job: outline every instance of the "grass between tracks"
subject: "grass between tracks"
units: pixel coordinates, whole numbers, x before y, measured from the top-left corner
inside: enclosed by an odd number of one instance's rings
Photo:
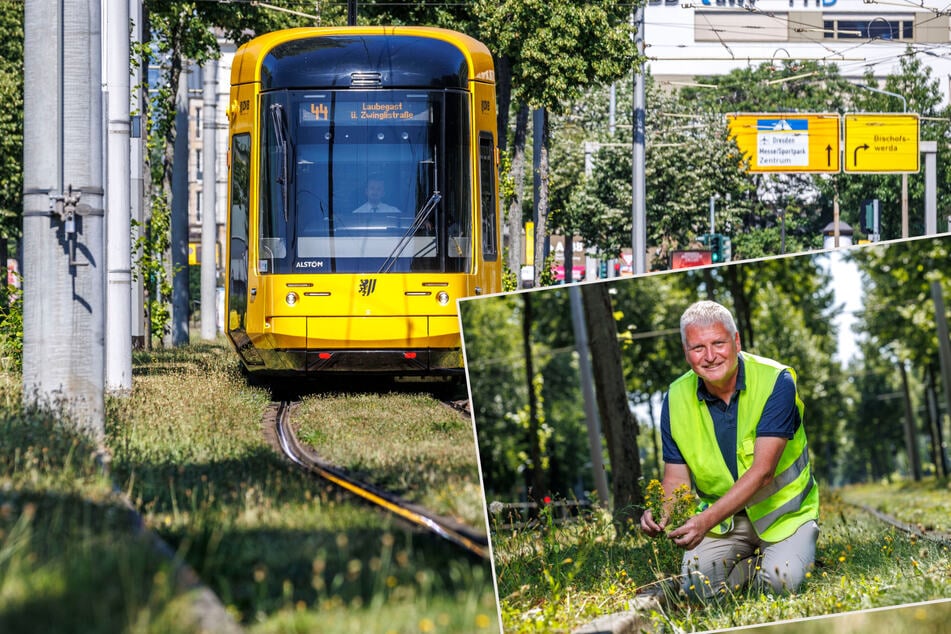
[[[294,418],[300,425],[299,438],[313,447],[323,458],[356,474],[365,474],[374,484],[443,515],[451,515],[474,527],[483,527],[485,523],[483,500],[479,482],[472,425],[453,410],[424,394],[390,393],[383,394],[333,395],[305,398]]]
[[[189,596],[175,585],[173,567],[134,532],[112,486],[122,488],[146,521],[223,601],[229,611],[249,632],[496,632],[497,619],[489,567],[448,545],[408,531],[392,519],[329,487],[316,488],[311,480],[295,472],[266,445],[260,419],[270,395],[244,384],[231,353],[222,345],[196,344],[188,348],[135,355],[132,396],[107,399],[107,444],[113,454],[111,480],[101,475],[91,456],[95,448],[64,425],[55,412],[22,411],[19,376],[0,375],[0,631],[141,632],[198,632],[189,618]]]
[[[817,556],[818,564],[799,593],[785,596],[755,595],[746,590],[724,598],[718,604],[696,605],[673,596],[666,606],[644,611],[645,630],[652,632],[704,631],[861,610],[951,597],[951,554],[948,547],[906,535],[843,503],[840,496],[824,488],[821,506],[821,527]],[[568,632],[600,616],[629,609],[637,590],[665,576],[678,573],[681,552],[661,538],[651,540],[638,533],[617,539],[609,518],[602,516],[587,522],[558,527],[543,520],[539,527],[515,532],[494,532],[493,538],[504,632]],[[893,628],[893,632],[913,631],[919,634],[942,632],[945,620],[922,620],[910,612],[908,629]],[[929,504],[933,492],[944,501],[949,494],[944,483],[935,483],[918,498],[904,496],[906,508],[917,508],[917,503]]]

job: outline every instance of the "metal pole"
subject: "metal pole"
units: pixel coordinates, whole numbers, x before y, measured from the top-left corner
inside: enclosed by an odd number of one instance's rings
[[[216,137],[217,117],[216,110],[217,88],[217,61],[211,60],[206,62],[203,71],[203,123],[202,136],[203,158],[203,171],[202,194],[203,198],[201,274],[201,337],[205,340],[214,340],[217,334],[217,315],[216,304],[217,271],[216,174]]]
[[[543,209],[542,192],[542,157],[544,150],[544,128],[547,114],[543,108],[537,108],[532,111],[533,147],[533,215],[535,226],[534,286],[539,286],[545,268],[545,264],[550,251],[550,239],[547,220],[547,209]]]
[[[709,209],[710,231],[711,235],[715,233],[715,195],[711,195],[709,199]]]
[[[644,43],[644,7],[640,6],[634,11],[635,35],[635,46],[638,59],[633,81],[633,154],[632,187],[633,196],[632,205],[632,263],[634,274],[646,273],[646,157],[645,148],[645,100]]]
[[[786,229],[785,210],[785,206],[780,210],[781,218],[781,254],[785,254],[786,246]]]
[[[616,129],[616,84],[612,83],[610,88],[609,105],[609,133],[612,138],[614,136]]]
[[[107,167],[109,175],[107,186],[107,231],[106,364],[106,389],[119,392],[130,391],[132,386],[131,335],[132,319],[130,298],[131,288],[131,262],[130,153],[130,74],[129,7],[128,0],[108,0],[106,19],[107,44],[108,125]]]
[[[357,22],[358,4],[357,0],[348,0],[347,5],[348,10],[347,15],[347,26],[356,26]]]
[[[909,233],[908,220],[909,211],[908,190],[908,173],[902,173],[901,192],[901,238],[907,238]],[[900,94],[888,91],[878,88],[862,84],[852,84],[858,87],[874,92],[897,98],[901,100],[903,104],[902,112],[907,114],[907,100],[905,96]]]
[[[142,85],[143,71],[140,59],[131,65],[131,83],[135,88],[130,95],[130,112],[138,113],[131,118],[130,151],[130,168],[131,172],[130,191],[130,214],[133,221],[130,240],[133,246],[144,232],[145,204],[144,157],[143,150],[146,133],[143,126],[144,90]],[[132,279],[130,290],[131,330],[132,344],[133,348],[145,348],[145,333],[144,285],[143,277],[139,275]],[[131,40],[137,43],[142,41],[143,24],[142,5],[141,0],[130,0],[129,16],[133,25]]]
[[[188,116],[188,87],[191,70],[183,67],[179,80],[175,120],[176,132],[173,154],[172,180],[170,265],[169,278],[172,282],[172,308],[169,338],[170,346],[179,346],[187,344],[189,340],[188,321],[189,300],[188,263],[188,155],[189,151]]]
[[[572,321],[578,355],[584,405],[593,475],[600,504],[604,507],[608,506],[610,499],[602,453],[601,431],[591,366],[587,334],[580,288],[573,284],[569,288]]]
[[[24,158],[23,237],[24,269],[23,398],[25,405],[54,405],[68,414],[77,427],[97,439],[104,438],[104,327],[103,124],[100,2],[93,0],[32,0],[25,5],[24,34]]]
[[[937,141],[922,141],[919,146],[925,157],[925,185],[924,218],[925,235],[933,235],[937,233],[937,174],[936,163]]]
[[[909,234],[909,217],[908,182],[908,173],[902,173],[901,188],[901,238],[908,238]]]
[[[833,244],[834,248],[839,248],[840,244],[840,228],[839,224],[840,220],[840,214],[839,199],[837,189],[835,190],[833,202],[833,238],[834,236]]]

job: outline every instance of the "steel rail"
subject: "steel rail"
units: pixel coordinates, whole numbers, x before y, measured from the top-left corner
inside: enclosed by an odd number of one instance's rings
[[[918,538],[930,541],[946,546],[951,546],[951,535],[935,531],[931,531],[924,528],[917,524],[905,522],[901,520],[867,505],[855,503],[846,502],[846,504],[859,509],[871,515],[877,519],[902,531]]]
[[[302,468],[380,507],[457,545],[482,558],[488,558],[489,554],[487,537],[466,534],[464,530],[448,526],[446,520],[433,515],[411,503],[370,484],[361,482],[349,476],[340,469],[327,464],[301,446],[290,424],[291,403],[283,400],[279,405],[276,415],[275,428],[278,441],[284,454],[293,462]]]

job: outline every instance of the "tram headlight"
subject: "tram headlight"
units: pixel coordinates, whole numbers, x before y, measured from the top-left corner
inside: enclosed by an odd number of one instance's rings
[[[287,293],[285,300],[289,306],[295,306],[299,299],[298,293],[291,291]]]
[[[444,306],[449,303],[449,294],[445,291],[440,291],[436,296],[437,301]]]

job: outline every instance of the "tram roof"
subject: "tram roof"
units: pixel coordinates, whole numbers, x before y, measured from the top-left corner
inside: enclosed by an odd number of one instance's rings
[[[262,35],[242,46],[237,53],[233,64],[232,85],[260,81],[262,90],[293,88],[351,88],[355,77],[366,77],[368,73],[379,73],[379,85],[362,87],[467,88],[470,81],[494,82],[494,68],[491,55],[484,45],[471,37],[451,30],[423,27],[329,27],[291,29]]]

